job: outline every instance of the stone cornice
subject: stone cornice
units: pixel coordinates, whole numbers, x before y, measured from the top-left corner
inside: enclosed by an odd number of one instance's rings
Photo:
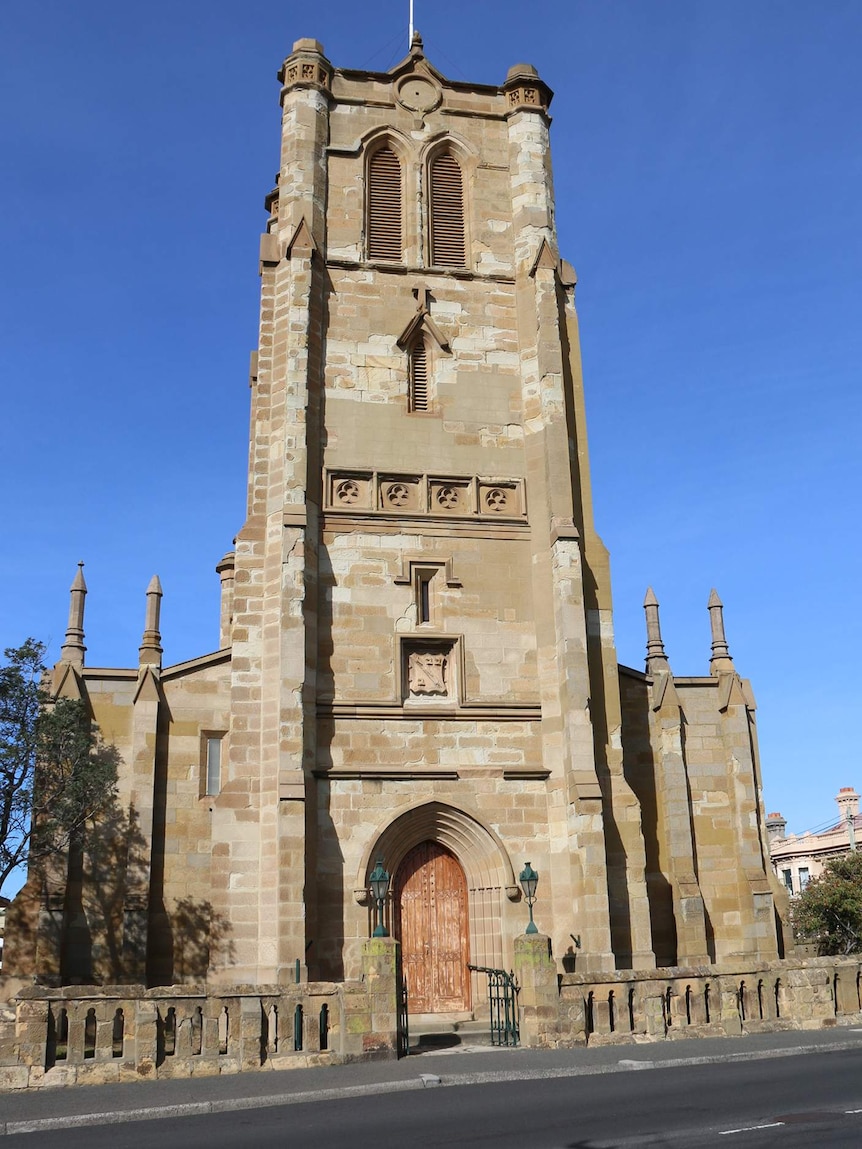
[[[335,700],[319,700],[317,706],[317,719],[382,719],[413,722],[417,721],[528,722],[539,722],[541,718],[541,705],[537,703],[513,704],[509,701],[478,703],[465,702],[459,704],[420,706],[414,698],[407,707],[397,701],[371,702]]]

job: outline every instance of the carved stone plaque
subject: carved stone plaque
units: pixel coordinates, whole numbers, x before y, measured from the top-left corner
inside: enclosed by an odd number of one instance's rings
[[[406,700],[420,700],[431,701],[453,698],[455,694],[454,684],[453,643],[449,641],[406,641],[403,646],[405,693]]]
[[[446,678],[448,656],[440,650],[430,649],[426,650],[415,650],[408,655],[408,686],[410,694],[414,696],[429,695],[445,696],[448,692]]]

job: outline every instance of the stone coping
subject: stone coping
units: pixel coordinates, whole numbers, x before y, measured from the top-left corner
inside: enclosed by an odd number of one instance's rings
[[[690,966],[659,967],[648,969],[563,973],[559,979],[561,986],[650,981],[665,981],[689,978],[705,978],[738,977],[767,972],[779,973],[814,968],[853,967],[862,968],[862,954],[845,956],[806,957],[778,959],[761,959],[750,957],[720,963]]]
[[[334,996],[342,989],[349,989],[356,983],[348,982],[307,982],[282,985],[268,983],[255,986],[248,983],[223,987],[210,987],[200,983],[155,987],[147,987],[140,985],[74,985],[51,987],[34,985],[22,987],[11,999],[20,1001],[47,1000],[56,1001],[79,1000],[157,1000],[169,998],[178,999],[285,997]]]

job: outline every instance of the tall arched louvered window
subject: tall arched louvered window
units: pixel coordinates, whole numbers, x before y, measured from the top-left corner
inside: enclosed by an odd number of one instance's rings
[[[431,246],[431,264],[438,266],[465,267],[466,255],[462,170],[458,162],[450,152],[442,152],[433,159],[430,170]]]
[[[424,340],[421,336],[410,349],[409,356],[409,409],[413,411],[429,411],[428,369],[427,352]]]
[[[368,203],[367,227],[368,247],[368,258],[397,262],[401,262],[403,257],[402,220],[402,182],[400,161],[392,149],[386,146],[374,153],[369,162],[367,195]]]

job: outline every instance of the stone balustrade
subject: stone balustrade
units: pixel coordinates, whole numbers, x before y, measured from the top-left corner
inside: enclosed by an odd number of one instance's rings
[[[0,1015],[0,1090],[301,1067],[397,1056],[400,996],[398,948],[392,939],[373,939],[365,944],[362,980],[339,983],[306,983],[288,986],[236,986],[222,990],[190,985],[149,989],[138,986],[22,988]],[[535,1047],[563,1047],[647,1042],[709,1036],[737,1036],[760,1031],[801,1030],[862,1023],[862,957],[789,959],[780,961],[594,973],[558,973],[546,936],[516,938],[515,958],[522,1044]]]
[[[158,1077],[180,1077],[326,1064],[362,1051],[350,1032],[352,1015],[363,1010],[366,995],[347,984],[311,983],[294,987],[234,987],[222,993],[207,993],[204,987],[184,986],[147,990],[137,986],[28,988],[18,993],[12,1039],[0,1045],[0,1057],[13,1065],[0,1065],[0,1087],[15,1088],[82,1083],[104,1083]]]
[[[857,959],[820,958],[801,962],[783,961],[745,965],[661,969],[653,971],[623,971],[594,980],[587,975],[564,975],[560,987],[560,1013],[566,1017],[569,1034],[583,1032],[583,1038],[589,1045],[729,1035],[786,1029],[813,1029],[842,1024],[857,1024],[862,1018],[862,960]]]
[[[0,1090],[210,1075],[262,1069],[282,1069],[341,1063],[360,1058],[395,1058],[398,1047],[398,946],[390,939],[373,939],[365,945],[362,979],[355,982],[310,982],[286,986],[235,986],[221,990],[192,985],[147,989],[141,986],[69,986],[57,988],[30,986],[20,989],[5,1011],[0,1010]]]
[[[555,970],[546,938],[536,937],[516,942],[516,972],[521,984],[522,1042],[538,1047],[619,1044],[711,1036],[735,1036],[761,1031],[812,1029],[862,1023],[862,956],[796,959],[646,970],[626,970],[596,974],[565,973],[551,980],[547,975]]]

